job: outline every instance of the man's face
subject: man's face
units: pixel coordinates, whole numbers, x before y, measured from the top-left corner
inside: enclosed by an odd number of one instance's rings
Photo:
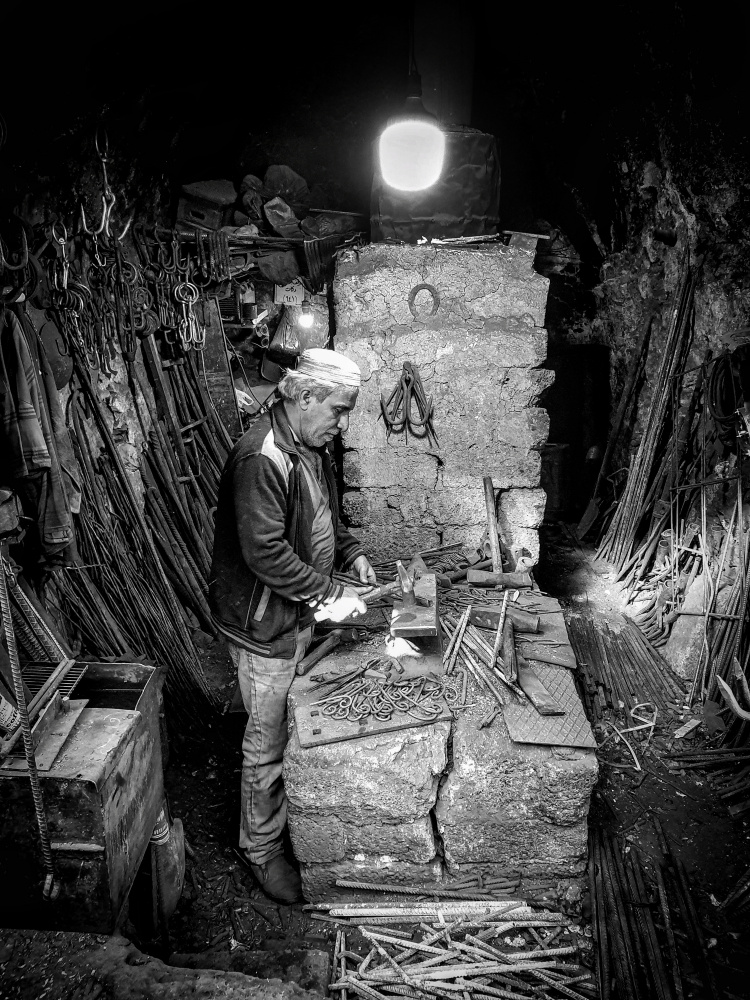
[[[358,393],[356,388],[341,388],[334,389],[323,401],[318,401],[312,394],[304,393],[300,403],[301,418],[300,423],[301,438],[308,447],[322,447],[349,426],[349,416],[356,404]]]

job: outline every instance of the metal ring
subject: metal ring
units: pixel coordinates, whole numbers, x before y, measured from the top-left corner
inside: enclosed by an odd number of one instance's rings
[[[408,303],[411,312],[415,319],[419,319],[418,313],[415,305],[416,297],[420,291],[425,291],[429,292],[432,298],[432,308],[429,315],[434,316],[437,312],[440,306],[440,296],[438,290],[432,285],[425,282],[414,287],[409,294]]]

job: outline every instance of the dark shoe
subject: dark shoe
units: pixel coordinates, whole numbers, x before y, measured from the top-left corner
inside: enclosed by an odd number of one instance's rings
[[[250,863],[249,867],[261,890],[270,898],[276,902],[286,905],[297,903],[303,901],[300,876],[289,864],[281,854],[260,865]]]

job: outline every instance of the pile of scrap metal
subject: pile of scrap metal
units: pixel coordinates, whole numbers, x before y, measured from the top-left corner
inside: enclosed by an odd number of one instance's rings
[[[704,615],[717,616],[717,597],[730,569],[726,553],[738,540],[742,549],[741,500],[742,463],[747,450],[750,403],[750,387],[749,346],[741,344],[715,357],[709,350],[700,366],[688,369],[693,333],[693,303],[699,265],[692,265],[686,252],[656,379],[650,381],[651,400],[642,420],[643,432],[619,496],[612,493],[611,458],[624,448],[624,429],[637,404],[637,387],[642,381],[655,314],[649,315],[611,431],[593,496],[578,528],[579,537],[594,533],[598,541],[597,556],[613,565],[631,616],[654,645],[664,644],[678,616],[693,612],[682,607],[693,582],[704,580]]]
[[[364,902],[321,904],[309,908],[327,911],[313,916],[333,921],[345,929],[338,930],[333,953],[333,974],[329,990],[346,998],[350,992],[370,1000],[384,1000],[394,994],[420,998],[460,995],[519,997],[552,990],[577,1000],[596,997],[592,974],[580,959],[589,951],[572,918],[548,909],[537,909],[522,900],[456,900],[436,887],[423,887],[409,900],[396,903]],[[384,885],[371,887],[387,893],[400,887]]]
[[[607,1000],[614,994],[634,999],[657,997],[661,1000],[678,1000],[690,994],[689,983],[700,983],[701,997],[717,999],[722,993],[718,988],[710,954],[710,947],[698,914],[684,865],[672,848],[659,823],[654,819],[661,855],[653,866],[653,878],[648,873],[633,842],[621,847],[617,840],[593,825],[590,829],[589,852],[589,881],[592,899],[592,924],[596,946],[596,967],[599,998]]]
[[[433,574],[439,588],[440,624],[448,643],[442,653],[442,664],[446,677],[455,680],[461,696],[450,699],[450,709],[459,710],[467,705],[469,683],[483,692],[495,704],[479,723],[480,729],[490,725],[504,706],[530,703],[540,716],[563,716],[567,711],[547,688],[539,675],[541,665],[550,664],[576,670],[576,661],[567,640],[541,634],[540,612],[554,613],[560,610],[559,604],[535,590],[532,575],[523,569],[512,568],[510,550],[498,532],[495,493],[491,477],[484,477],[484,492],[487,526],[487,559],[483,550],[472,552],[459,545],[450,545],[415,555],[408,565],[408,572],[417,579],[427,573]],[[393,563],[377,565],[382,575]]]

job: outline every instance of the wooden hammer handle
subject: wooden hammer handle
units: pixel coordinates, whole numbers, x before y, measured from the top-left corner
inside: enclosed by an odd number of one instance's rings
[[[296,666],[295,671],[298,676],[302,676],[308,673],[317,663],[340,643],[342,634],[341,630],[334,630],[311,652],[301,659]]]

